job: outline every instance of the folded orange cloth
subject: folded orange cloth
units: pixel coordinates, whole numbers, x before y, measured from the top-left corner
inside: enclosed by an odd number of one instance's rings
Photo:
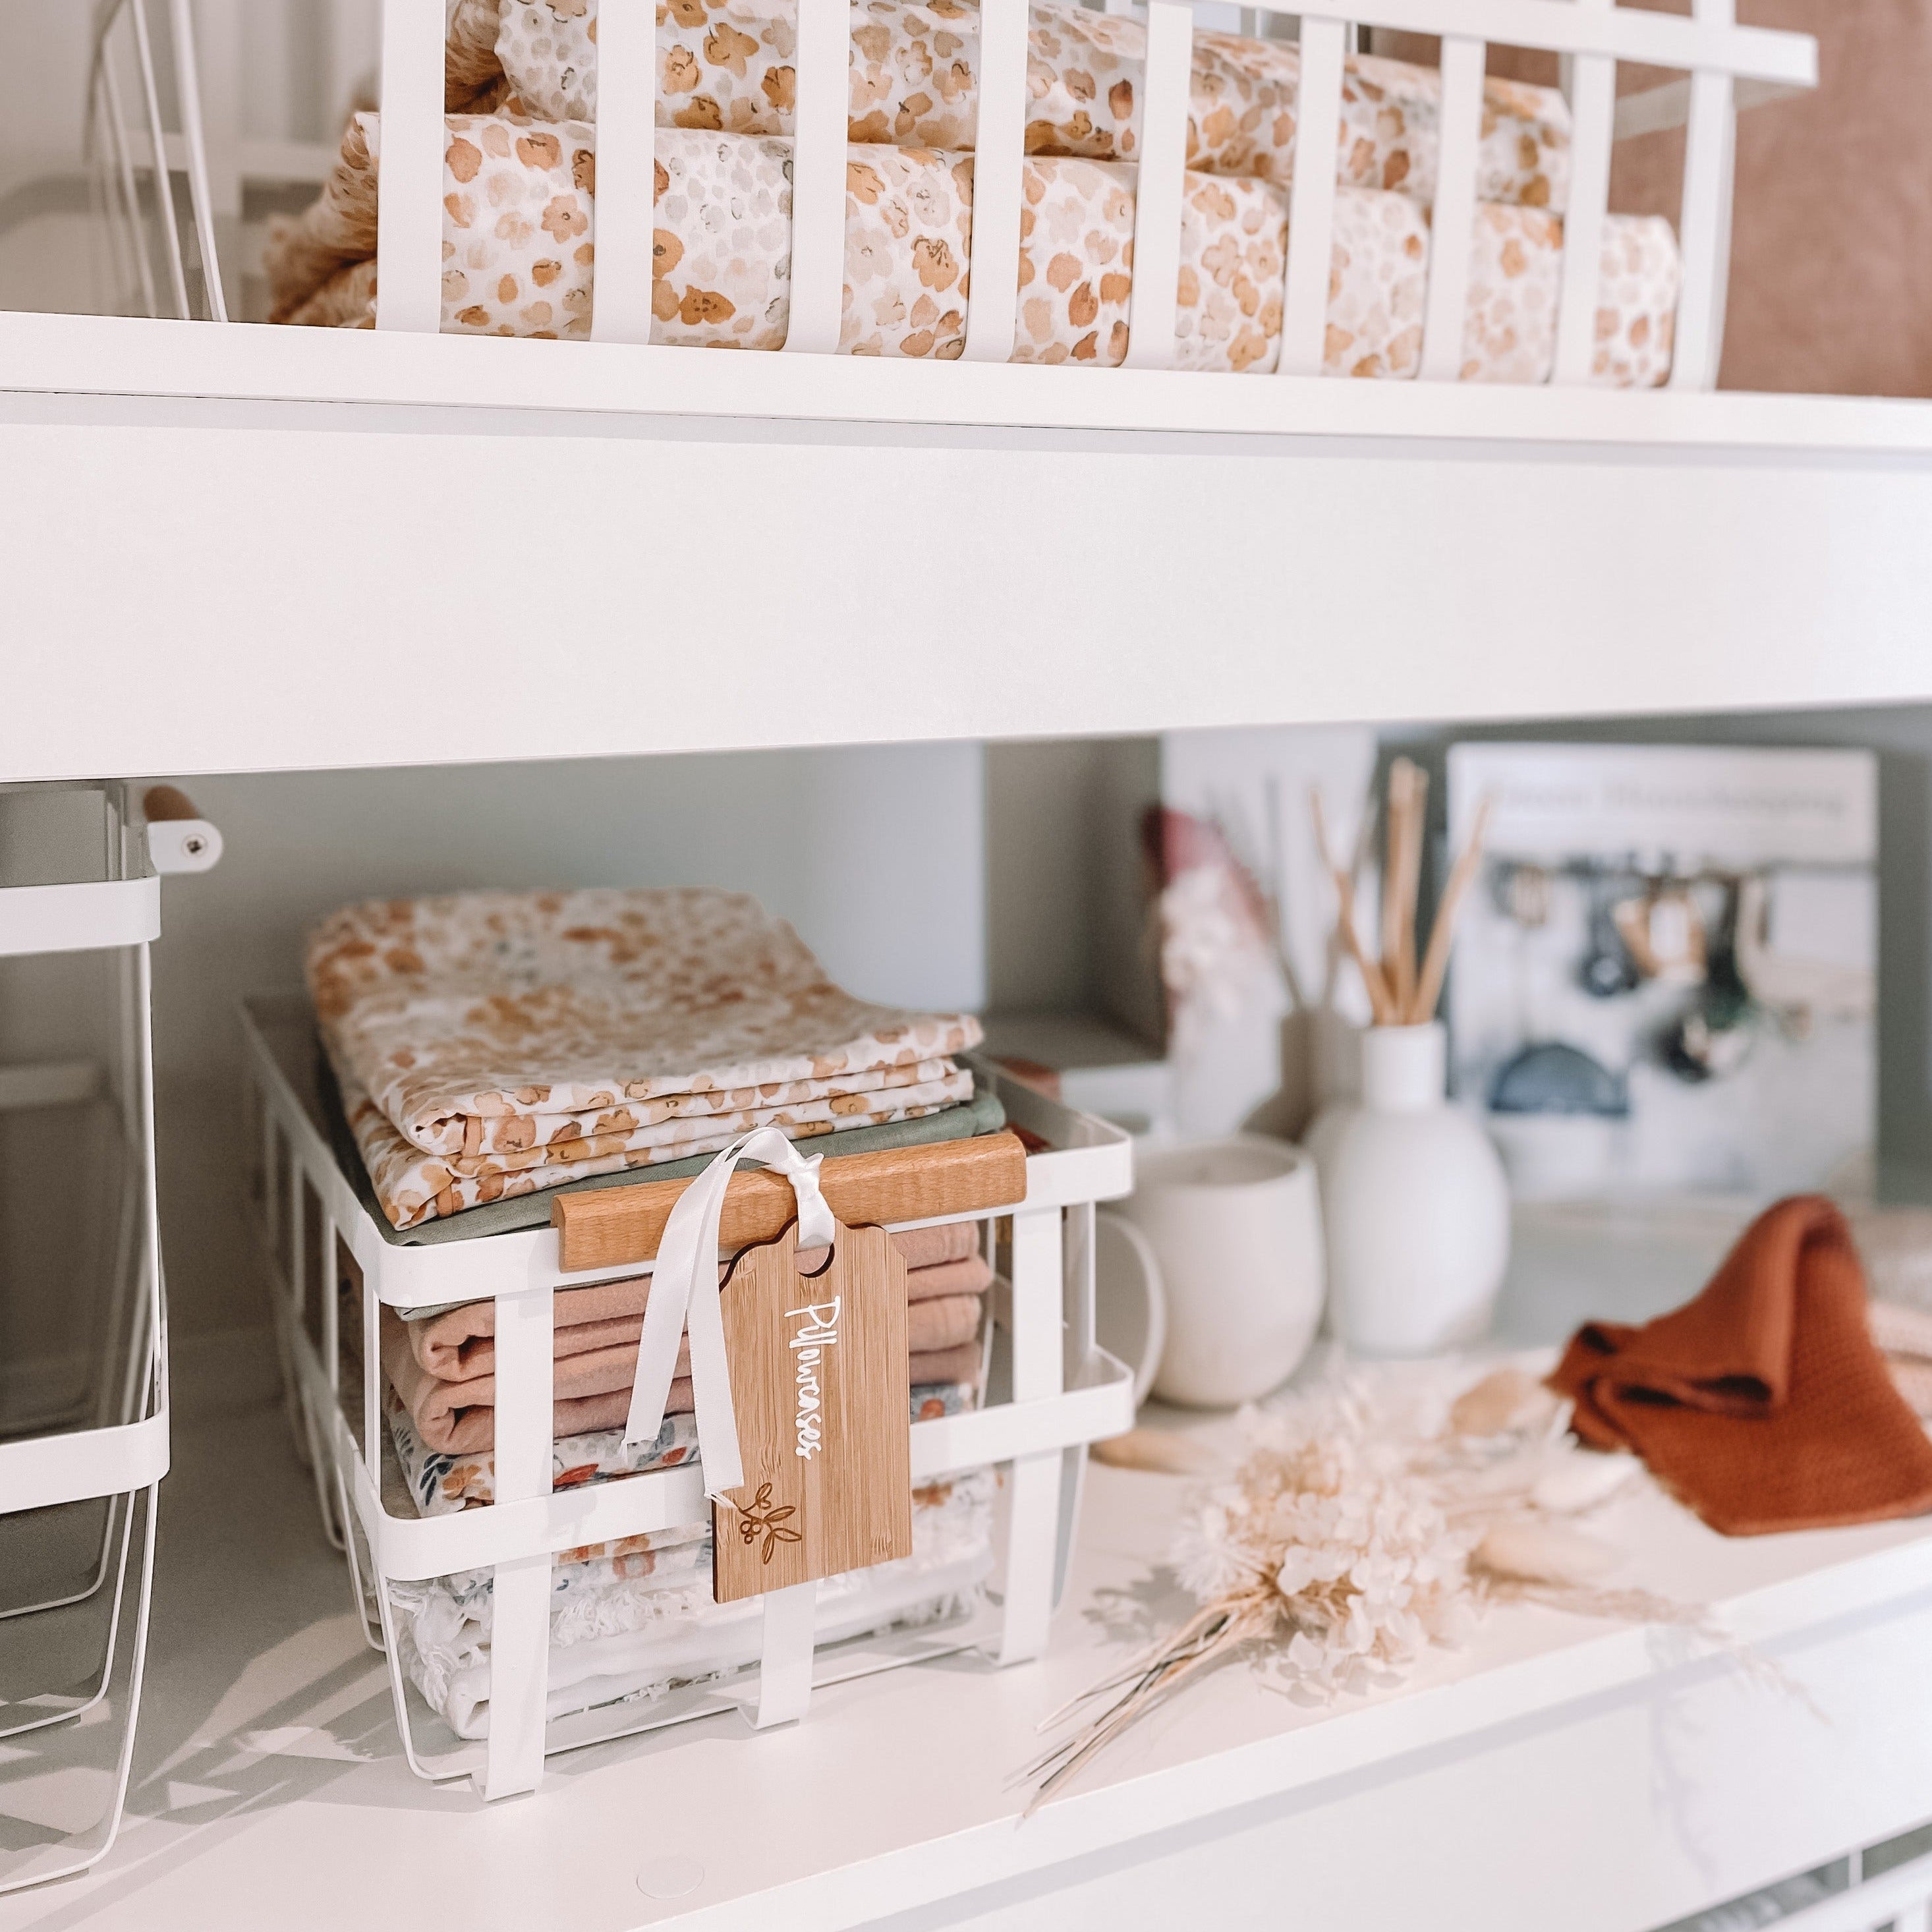
[[[1550,1385],[1574,1400],[1575,1432],[1593,1447],[1634,1450],[1661,1481],[1715,1530],[1736,1535],[1844,1525],[1915,1514],[1932,1508],[1932,1444],[1894,1387],[1868,1329],[1863,1272],[1844,1217],[1823,1198],[1801,1196],[1777,1203],[1751,1224],[1696,1300],[1640,1328],[1589,1323],[1574,1336]]]
[[[564,1358],[638,1340],[651,1278],[640,1276],[557,1292],[554,1299],[554,1354],[560,1363]],[[992,1283],[992,1270],[978,1252],[979,1224],[968,1222],[899,1232],[891,1238],[907,1264],[908,1302],[982,1293]],[[425,1374],[445,1382],[466,1382],[494,1374],[494,1300],[481,1300],[448,1309],[436,1315],[404,1322],[410,1349]],[[922,1347],[915,1330],[914,1350]]]

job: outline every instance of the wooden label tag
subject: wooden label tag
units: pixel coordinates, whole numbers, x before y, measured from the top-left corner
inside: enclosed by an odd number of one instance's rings
[[[797,1270],[796,1222],[775,1242],[742,1253],[722,1292],[724,1328],[746,1483],[713,1510],[714,1600],[721,1604],[910,1555],[911,1543],[907,1292],[905,1262],[883,1228],[837,1227],[831,1262],[808,1277]]]

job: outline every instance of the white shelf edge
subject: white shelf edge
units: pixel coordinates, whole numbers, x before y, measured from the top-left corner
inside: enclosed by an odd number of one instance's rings
[[[301,328],[18,313],[0,316],[0,393],[410,406],[638,416],[670,426],[700,418],[1081,431],[1148,431],[1246,436],[1306,436],[1932,454],[1932,402],[1925,400],[1551,386],[1360,381],[1315,376],[1264,380],[1160,370],[1070,370],[1059,368],[852,357],[700,354],[673,347]]]

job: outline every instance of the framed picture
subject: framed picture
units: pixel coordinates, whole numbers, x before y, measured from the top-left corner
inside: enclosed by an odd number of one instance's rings
[[[1876,1110],[1876,763],[1864,751],[1466,742],[1448,754],[1450,842],[1459,845],[1481,800],[1492,801],[1484,870],[1462,919],[1448,1004],[1456,1096],[1484,1112],[1520,1198],[1581,1198],[1684,1190],[1766,1196],[1856,1181],[1870,1163]]]

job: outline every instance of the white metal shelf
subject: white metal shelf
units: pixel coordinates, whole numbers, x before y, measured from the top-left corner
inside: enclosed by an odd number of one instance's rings
[[[608,356],[655,385],[662,361],[651,349],[179,326],[176,339],[243,344],[242,356],[129,371],[148,395],[0,394],[0,556],[10,587],[10,703],[0,710],[0,778],[529,760],[796,744],[1117,733],[1232,724],[1555,716],[1887,703],[1932,698],[1924,615],[1932,589],[1932,404],[1813,398],[1467,388],[1192,376],[691,354],[677,368],[683,416],[600,412],[560,403],[578,369]],[[1116,422],[1131,398],[1226,397],[1294,430],[1095,430],[1077,417],[1102,390]],[[772,374],[800,364],[888,421],[830,422],[731,412],[780,398]],[[339,394],[381,367],[418,406],[167,396],[185,388]],[[434,406],[438,373],[476,354],[505,375],[502,408]],[[1003,398],[1010,377],[1063,410],[1058,428],[1000,427]],[[922,379],[945,376],[948,423],[908,422]],[[145,355],[166,325],[55,324],[134,328]]]

